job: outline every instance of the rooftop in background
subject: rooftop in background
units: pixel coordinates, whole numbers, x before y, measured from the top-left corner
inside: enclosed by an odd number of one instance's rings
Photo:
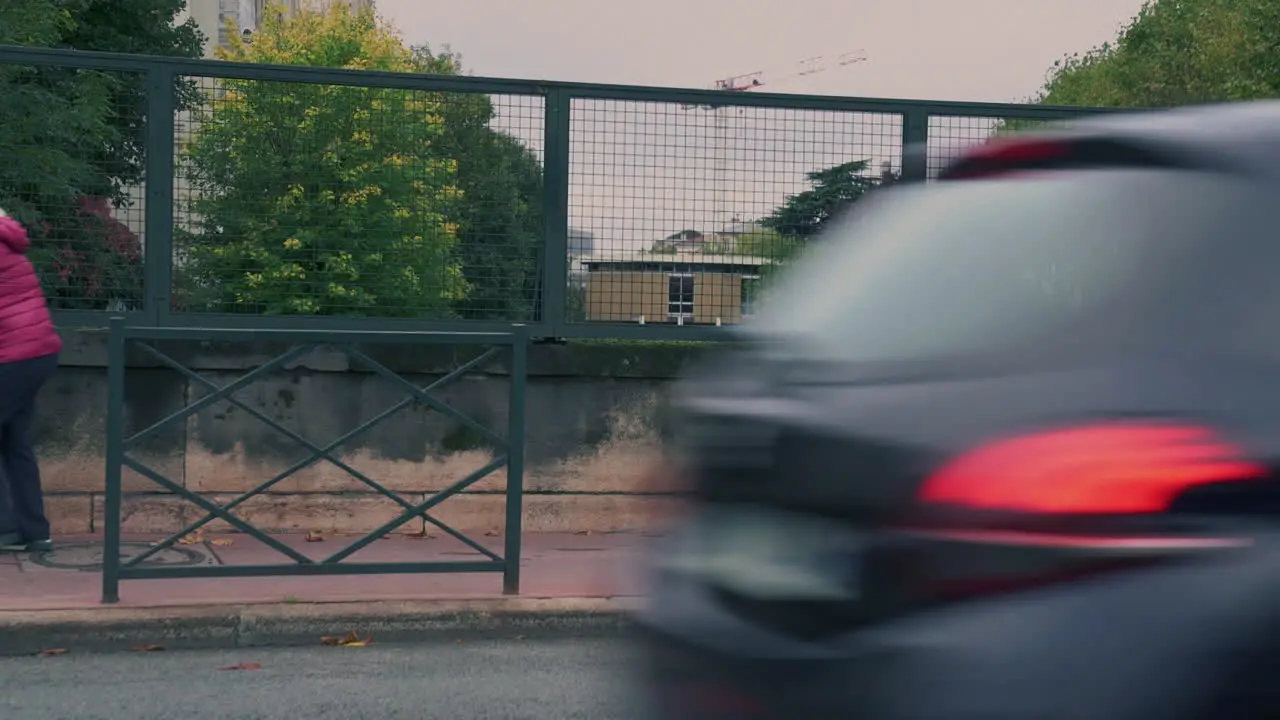
[[[721,235],[737,235],[755,233],[761,232],[764,228],[759,221],[741,221],[735,220],[714,233]]]
[[[758,267],[776,264],[775,260],[766,257],[730,254],[684,252],[680,253],[652,253],[631,251],[600,254],[582,258],[581,261],[591,269],[602,265],[645,264],[676,265],[713,265],[737,267]]]

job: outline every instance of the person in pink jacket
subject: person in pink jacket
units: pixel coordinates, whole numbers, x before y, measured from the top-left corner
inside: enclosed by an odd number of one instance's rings
[[[0,551],[16,552],[52,549],[50,526],[44,511],[43,491],[34,446],[33,429],[37,394],[56,369],[62,342],[53,325],[47,303],[34,267],[26,256],[31,241],[23,226],[0,210],[0,466],[5,482],[0,484]]]

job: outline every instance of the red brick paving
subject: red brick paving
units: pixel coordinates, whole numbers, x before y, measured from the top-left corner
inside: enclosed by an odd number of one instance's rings
[[[121,581],[119,606],[148,607],[296,602],[334,602],[441,599],[472,599],[501,597],[501,573],[454,574],[304,577],[202,578]],[[638,570],[644,547],[653,540],[641,534],[609,533],[597,535],[525,534],[522,554],[521,595],[528,597],[571,597],[592,598],[636,596],[642,593]],[[100,605],[101,572],[43,567],[24,556],[0,555],[0,611],[90,608]],[[428,540],[394,536],[378,541],[355,554],[345,563],[486,559],[452,538],[443,535]],[[293,561],[247,535],[208,536],[203,544],[189,546],[216,555],[223,565],[287,564]],[[276,536],[309,557],[321,558],[336,552],[356,538],[330,537],[321,542],[306,542],[302,536]],[[503,537],[481,537],[473,539],[501,555]],[[56,539],[65,545],[86,542],[101,543],[101,537],[64,537]],[[126,542],[151,542],[161,538],[125,537]]]

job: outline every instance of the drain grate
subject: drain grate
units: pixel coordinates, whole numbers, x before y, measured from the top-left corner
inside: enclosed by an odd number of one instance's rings
[[[104,549],[100,542],[58,544],[52,551],[30,553],[24,560],[38,566],[51,569],[86,571],[100,571],[103,565]],[[145,560],[139,567],[194,566],[212,564],[219,564],[216,558],[200,546],[169,547]],[[148,543],[123,542],[120,549],[121,562],[127,562],[152,549]]]

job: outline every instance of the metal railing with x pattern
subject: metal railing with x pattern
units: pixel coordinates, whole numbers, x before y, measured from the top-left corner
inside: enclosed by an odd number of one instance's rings
[[[504,594],[519,593],[525,421],[525,399],[528,337],[519,325],[504,333],[254,330],[144,327],[129,326],[122,317],[110,321],[107,462],[105,506],[105,542],[102,598],[105,603],[118,602],[120,580],[189,577],[228,577],[475,572],[502,572]],[[219,402],[225,402],[245,412],[311,454],[221,505],[173,480],[129,454],[131,449],[166,429]],[[328,462],[399,507],[399,514],[337,552],[319,559],[309,557],[239,517],[234,510],[320,460]],[[330,442],[317,444],[234,396],[237,392],[323,347],[340,351],[354,364],[389,381],[406,395],[401,400]],[[420,501],[407,499],[345,462],[334,452],[400,411],[414,405],[424,406],[471,430],[496,450],[491,461]],[[204,511],[203,517],[127,560],[121,556],[123,469],[127,467],[179,499],[184,499]],[[126,354],[131,344],[208,393],[142,430],[126,435],[124,420]],[[289,564],[164,566],[145,562],[218,519],[291,560]],[[284,341],[292,347],[235,380],[221,385],[179,362],[152,344],[158,340]],[[504,553],[496,553],[433,516],[431,510],[504,467],[506,471]],[[507,430],[501,435],[442,401],[437,394],[460,378],[499,359],[509,353],[510,381]],[[419,518],[467,546],[484,559],[465,561],[343,562],[406,523]],[[373,358],[359,346],[376,344],[482,346],[488,349],[425,386],[418,386]]]

